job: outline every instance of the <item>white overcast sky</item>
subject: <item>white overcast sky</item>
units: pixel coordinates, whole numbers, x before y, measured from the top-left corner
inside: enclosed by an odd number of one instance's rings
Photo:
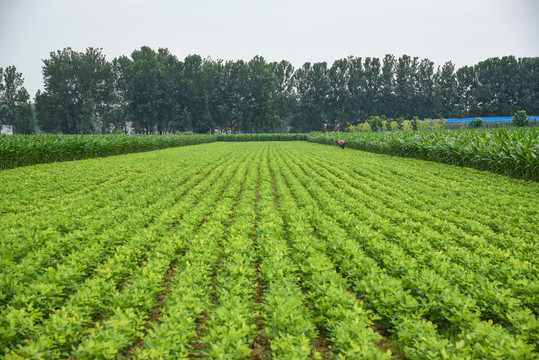
[[[120,55],[130,55],[132,51],[146,45],[156,50],[160,47],[167,48],[182,61],[189,53],[224,60],[250,59],[257,54],[269,61],[289,60],[296,68],[307,62],[327,61],[330,66],[336,60],[352,55],[358,57],[382,57],[389,53],[398,57],[404,54],[432,60],[438,67],[451,60],[456,66],[473,65],[488,58],[512,55],[519,57],[539,57],[539,0],[533,0],[354,0],[191,0],[0,0],[0,67],[15,66],[25,79],[25,86],[32,96],[42,87],[42,59],[48,59],[51,52],[68,47],[82,52],[88,47],[101,48],[109,61]]]

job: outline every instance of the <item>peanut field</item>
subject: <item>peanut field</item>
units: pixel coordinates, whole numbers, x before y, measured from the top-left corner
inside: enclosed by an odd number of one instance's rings
[[[218,142],[86,160],[36,165],[0,171],[0,358],[9,359],[533,359],[539,359],[539,184],[473,169],[299,141],[275,142]]]

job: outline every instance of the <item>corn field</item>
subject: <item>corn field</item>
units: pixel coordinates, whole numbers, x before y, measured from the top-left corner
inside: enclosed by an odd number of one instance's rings
[[[426,160],[489,171],[522,179],[539,181],[539,127],[517,128],[422,131],[417,132],[407,131],[396,131],[377,133],[311,133],[308,138],[309,141],[326,144],[335,144],[338,139],[346,140],[346,147],[371,152]]]

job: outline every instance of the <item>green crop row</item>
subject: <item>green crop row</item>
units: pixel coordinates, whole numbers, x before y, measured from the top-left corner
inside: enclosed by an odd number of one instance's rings
[[[308,141],[326,144],[336,144],[336,140],[346,140],[346,147],[360,150],[384,154],[409,157],[484,170],[523,179],[539,181],[539,128],[517,128],[425,131],[413,132],[398,131],[375,133],[311,133],[308,137]]]
[[[255,282],[256,278],[255,263],[255,254],[251,237],[255,222],[255,196],[257,177],[257,168],[244,162],[235,175],[242,179],[233,185],[229,200],[234,204],[233,211],[229,214],[230,226],[223,232],[226,240],[222,247],[222,254],[219,267],[214,280],[215,289],[214,294],[215,302],[206,324],[205,335],[201,340],[204,345],[204,358],[220,359],[224,358],[233,359],[243,359],[249,356],[251,350],[249,346],[253,341],[255,328],[254,319],[256,315],[255,306]],[[260,152],[253,152],[250,157],[250,161],[256,163]]]
[[[287,233],[290,245],[293,250],[292,256],[299,266],[299,271],[303,280],[303,285],[312,301],[315,314],[320,326],[328,331],[332,344],[332,351],[342,358],[381,359],[390,359],[389,353],[381,350],[377,343],[382,337],[372,329],[373,321],[378,317],[367,309],[363,305],[349,290],[348,284],[327,255],[319,251],[317,247],[319,239],[313,235],[313,227],[308,220],[313,209],[305,204],[301,194],[296,194],[295,199],[291,192],[290,173],[281,167],[283,162],[279,161],[272,170],[279,199],[280,208],[287,227]]]
[[[214,305],[211,299],[213,294],[210,290],[215,280],[211,277],[219,270],[216,262],[223,258],[223,247],[224,235],[232,222],[230,215],[235,206],[235,200],[244,180],[246,168],[243,158],[234,167],[234,173],[218,180],[218,184],[212,193],[199,200],[195,210],[176,225],[175,231],[185,234],[190,248],[181,258],[175,270],[176,273],[169,284],[169,292],[163,300],[165,305],[162,311],[162,317],[153,321],[148,333],[144,338],[143,345],[136,349],[134,357],[141,359],[172,359],[183,358],[198,351],[195,347],[195,340],[203,330],[200,325],[204,317],[213,312]],[[212,215],[207,216],[210,210]]]
[[[260,275],[264,282],[264,319],[267,327],[265,332],[271,343],[271,351],[273,358],[284,359],[305,359],[320,356],[313,348],[317,332],[312,311],[303,305],[307,302],[307,295],[302,292],[301,286],[298,282],[299,274],[299,268],[290,256],[293,250],[288,244],[285,237],[285,224],[280,214],[279,198],[273,186],[274,180],[270,171],[270,164],[266,161],[261,164],[258,208],[259,218],[257,232],[257,243],[259,247],[260,269]]]

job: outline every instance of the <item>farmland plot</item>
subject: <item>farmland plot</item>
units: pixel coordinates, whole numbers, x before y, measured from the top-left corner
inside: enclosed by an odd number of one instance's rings
[[[301,142],[215,143],[98,159],[33,166],[0,172],[1,253],[0,262],[0,352],[4,358],[128,358],[135,359],[220,358],[240,359],[251,358],[478,359],[536,359],[539,342],[539,259],[537,255],[539,185],[475,170]]]

